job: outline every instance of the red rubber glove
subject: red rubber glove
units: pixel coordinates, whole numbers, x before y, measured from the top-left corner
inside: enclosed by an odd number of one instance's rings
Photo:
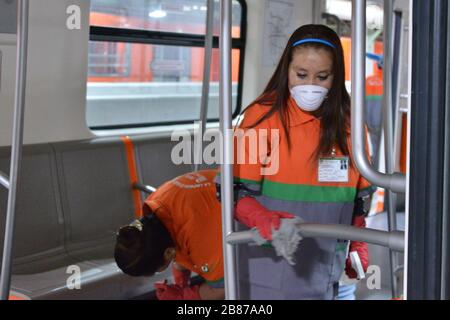
[[[349,253],[355,251],[358,253],[364,272],[368,272],[367,271],[369,264],[369,260],[368,247],[367,243],[363,242],[350,241]],[[345,270],[347,275],[350,279],[356,279],[357,275],[356,271],[352,268],[350,257],[347,257]],[[364,228],[366,227],[365,219],[364,216],[355,216],[353,219],[352,225],[357,227]]]
[[[245,197],[237,202],[235,213],[235,217],[237,220],[250,228],[256,227],[263,238],[267,240],[272,240],[272,230],[277,230],[279,229],[282,217],[291,219],[296,217],[294,215],[286,212],[270,211],[263,206],[255,199],[251,197]]]
[[[191,271],[186,269],[183,270],[179,270],[173,263],[172,268],[172,273],[174,281],[174,285],[175,284],[183,288],[188,287],[190,283]]]
[[[177,285],[169,285],[166,283],[155,283],[156,293],[158,300],[201,300],[200,296],[199,291],[200,286],[196,286],[188,287],[183,288]]]

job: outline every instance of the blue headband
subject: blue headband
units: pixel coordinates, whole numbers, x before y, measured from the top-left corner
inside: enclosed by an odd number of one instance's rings
[[[323,44],[327,46],[331,47],[334,49],[336,49],[336,47],[331,43],[325,40],[314,38],[307,38],[309,39],[305,39],[295,42],[293,45],[293,47],[295,47],[302,44],[307,43],[318,43]]]

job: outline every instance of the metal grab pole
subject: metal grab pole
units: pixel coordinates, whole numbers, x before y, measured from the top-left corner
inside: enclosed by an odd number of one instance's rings
[[[375,185],[400,193],[404,193],[406,189],[406,179],[405,175],[397,173],[389,174],[384,174],[373,169],[368,160],[365,154],[365,140],[364,119],[365,97],[366,39],[366,0],[353,0],[352,9],[352,91],[352,121],[351,125],[352,147],[353,154],[356,166],[361,174],[368,180]]]
[[[225,279],[225,291],[227,300],[237,300],[236,269],[236,263],[235,248],[226,242],[226,237],[233,232],[233,226],[234,222],[233,215],[234,211],[233,188],[233,169],[232,164],[233,144],[231,103],[232,105],[231,78],[231,24],[232,0],[221,0],[221,23],[220,46],[220,129],[223,141],[223,148],[221,156],[221,184],[222,188],[221,197],[222,214],[223,240],[224,263]]]
[[[386,174],[390,174],[394,173],[395,167],[395,163],[393,159],[394,148],[393,125],[393,92],[392,88],[393,74],[393,39],[392,35],[393,23],[393,0],[384,0],[384,80],[383,109],[385,148]],[[386,190],[386,200],[388,207],[387,211],[388,219],[388,230],[393,231],[397,229],[396,214],[396,195],[390,190]],[[393,298],[397,297],[397,278],[395,274],[395,271],[397,267],[397,254],[392,250],[390,250],[391,286],[392,294]]]
[[[5,236],[3,252],[2,267],[0,278],[0,299],[7,300],[9,295],[11,280],[12,250],[12,245],[14,228],[16,204],[22,154],[24,117],[26,90],[27,68],[28,42],[28,24],[29,0],[18,0],[18,7],[17,49],[15,96],[14,116],[11,157],[10,174],[10,184],[8,196],[8,201],[5,230]]]
[[[394,127],[393,142],[393,154],[394,168],[393,173],[395,170],[399,170],[400,164],[401,149],[403,128],[403,117],[405,113],[407,114],[409,111],[407,107],[402,107],[402,100],[404,100],[404,94],[401,93],[402,89],[401,80],[402,82],[402,75],[401,68],[398,68],[398,73],[396,78],[397,86],[397,92],[395,92],[395,99],[392,100],[395,101],[395,118],[393,122],[395,123]],[[395,41],[399,41],[398,50],[399,60],[401,60],[402,55],[404,51],[404,47],[403,38],[402,32],[404,32],[403,18],[403,12],[400,14],[395,14],[396,19],[400,19],[400,27],[403,31],[401,31],[398,40],[396,36],[392,37]],[[394,23],[392,29],[394,30]],[[393,8],[391,5],[391,11]]]
[[[203,136],[205,132],[207,120],[209,99],[211,66],[213,45],[214,25],[214,0],[208,0],[207,5],[206,33],[205,38],[205,53],[203,79],[202,89],[201,112],[200,110],[199,138],[197,156],[195,163],[195,171],[198,171],[199,165],[202,161],[203,147]]]
[[[442,252],[441,275],[441,299],[446,300],[450,299],[449,290],[449,275],[447,271],[449,268],[449,245],[448,241],[442,241]],[[450,190],[450,167],[446,166],[444,170],[444,182],[445,180],[443,191],[443,212],[450,212],[450,202],[449,198]],[[445,140],[444,145],[448,147],[445,148],[444,163],[450,163],[450,127],[446,125],[445,132]],[[443,216],[442,237],[444,239],[448,239],[449,229],[448,230],[449,222],[449,216],[444,214]],[[450,124],[450,91],[447,89],[446,108],[446,123]],[[450,43],[447,46],[447,85],[450,85]],[[447,35],[450,35],[450,19],[448,19]],[[450,16],[450,4],[448,7],[448,16]]]
[[[334,238],[353,241],[365,242],[390,248],[395,251],[404,252],[404,232],[397,231],[393,232],[388,232],[379,230],[364,228],[360,228],[351,226],[335,224],[317,224],[301,223],[297,225],[300,235],[304,238],[322,237],[329,238]],[[248,243],[253,241],[253,232],[251,231],[235,232],[227,237],[227,242],[230,244],[241,244]]]

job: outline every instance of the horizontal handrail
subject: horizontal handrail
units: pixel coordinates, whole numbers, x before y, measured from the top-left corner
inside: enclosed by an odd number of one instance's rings
[[[299,223],[297,225],[300,235],[304,238],[312,238],[316,237],[333,238],[354,241],[365,242],[386,247],[399,252],[404,252],[404,232],[398,231],[389,232],[367,228],[360,228],[346,225],[332,224],[319,224]],[[227,236],[227,243],[234,245],[253,242],[253,233],[250,229],[249,231],[238,232],[232,233]]]
[[[150,194],[154,193],[156,190],[157,189],[151,186],[139,183],[135,183],[133,186],[133,189],[139,190],[145,193]]]
[[[9,189],[10,185],[9,178],[7,175],[0,171],[0,185],[4,186],[7,189]]]

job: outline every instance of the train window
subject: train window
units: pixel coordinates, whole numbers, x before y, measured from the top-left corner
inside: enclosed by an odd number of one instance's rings
[[[107,42],[92,42],[91,46],[102,44],[101,48],[112,49],[111,53],[106,54],[103,61],[97,58],[97,64],[92,64],[89,68],[89,79],[87,97],[87,117],[88,125],[93,129],[112,129],[174,124],[191,123],[198,120],[200,116],[200,107],[202,90],[204,49],[174,46],[113,43]],[[219,119],[219,49],[213,49],[208,119]],[[232,90],[234,109],[237,112],[238,83],[239,76],[240,54],[239,50],[233,49],[233,67],[232,71],[233,83]],[[118,60],[115,53],[117,48],[125,49],[128,44],[129,50],[128,61]],[[89,59],[94,62],[94,57]]]
[[[352,27],[351,22],[352,4],[351,0],[322,0],[321,5],[323,9],[322,16],[322,23],[335,30],[340,37],[343,46],[346,70],[346,85],[349,92],[351,88],[351,35]],[[378,0],[368,0],[367,5],[367,51],[374,56],[381,56],[383,53],[383,8],[382,1]],[[382,70],[380,67],[380,62],[373,59],[368,59],[366,74],[368,76],[373,76],[382,77]]]
[[[91,7],[90,24],[96,26],[155,31],[194,34],[205,34],[206,20],[207,0],[95,0],[91,0]],[[239,1],[233,1],[232,24],[237,29],[237,33],[236,37],[240,37],[240,31],[242,16],[242,6]],[[219,4],[219,0],[215,0],[215,13],[214,34],[218,37],[220,28],[219,21],[220,9]]]
[[[333,29],[342,37],[351,37],[351,21],[352,5],[351,0],[322,0],[322,6],[324,10],[322,17],[324,23]],[[367,0],[367,26],[369,30],[382,30],[383,24],[383,1],[377,0]]]
[[[172,0],[168,1],[136,0],[121,1],[113,0],[91,0],[91,28],[88,63],[87,104],[86,120],[89,127],[94,130],[101,130],[190,123],[199,120],[203,77],[204,44],[206,17],[206,0]],[[233,104],[235,116],[239,113],[242,90],[241,82],[243,69],[243,53],[245,49],[245,1],[237,0],[233,2],[233,49],[232,58]],[[219,11],[219,1],[215,1],[215,32],[211,69],[208,121],[217,121],[219,116],[219,53],[218,49]]]
[[[189,81],[192,72],[191,64],[186,63],[186,61],[191,61],[192,54],[191,53],[191,48],[167,46],[156,46],[154,50],[154,57],[150,67],[152,73],[155,81],[162,82],[168,82],[172,81],[177,82]]]
[[[7,1],[0,1],[0,33],[13,34],[15,34],[17,30],[17,2]]]
[[[94,42],[89,43],[89,60],[88,64],[89,66],[88,73],[90,78],[95,77],[127,77],[130,75],[131,57],[131,48],[130,44],[124,43]]]

